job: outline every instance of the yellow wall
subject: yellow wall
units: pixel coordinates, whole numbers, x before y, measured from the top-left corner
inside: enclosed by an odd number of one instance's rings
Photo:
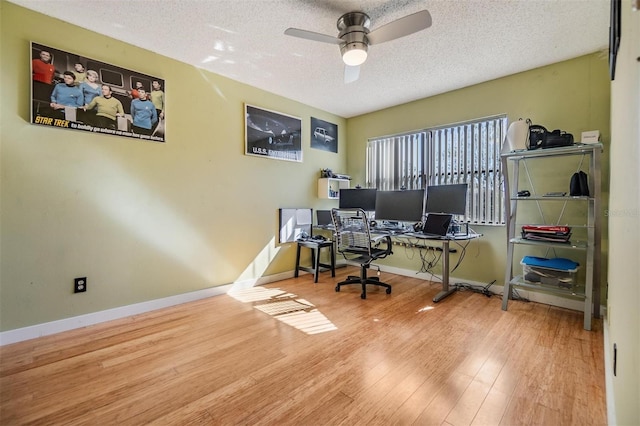
[[[375,137],[506,113],[510,122],[519,118],[529,118],[536,124],[541,124],[549,130],[560,129],[571,132],[578,142],[582,131],[600,129],[604,147],[602,166],[603,186],[602,202],[599,207],[602,216],[607,207],[608,189],[608,147],[610,139],[609,114],[610,86],[607,59],[600,52],[574,59],[394,107],[353,118],[348,120],[348,169],[355,182],[365,182],[365,159],[364,155],[367,139]],[[454,273],[456,277],[487,284],[495,279],[500,286],[504,283],[506,248],[506,227],[474,226],[475,231],[485,234],[483,238],[472,243],[469,247],[461,267]],[[420,256],[401,247],[395,249],[395,253],[385,263],[416,270],[420,267]],[[603,223],[603,237],[602,278],[603,294],[606,274],[606,223]],[[565,170],[567,191],[571,174],[575,171],[577,163],[570,163]],[[564,257],[574,257],[575,254],[558,253]],[[548,172],[558,174],[557,170],[549,168]],[[452,255],[452,262],[457,262],[457,255]],[[518,262],[522,254],[514,257]]]
[[[317,199],[317,180],[321,167],[346,172],[346,121],[342,118],[120,42],[2,1],[1,6],[1,197],[0,330],[8,330],[292,270],[295,260],[295,246],[277,244],[278,207],[332,208],[336,203]],[[165,79],[167,98],[167,140],[165,144],[30,125],[30,40]],[[303,163],[264,159],[244,155],[244,102],[302,118]],[[310,148],[310,116],[339,125],[339,154]],[[88,276],[88,292],[77,295],[72,293],[73,277]]]

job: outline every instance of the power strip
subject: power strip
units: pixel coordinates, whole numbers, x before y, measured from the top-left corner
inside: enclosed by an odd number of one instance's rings
[[[427,245],[412,243],[408,243],[396,241],[395,241],[391,244],[403,247],[414,248],[429,250],[442,251],[444,250],[440,247],[438,247]],[[449,253],[457,253],[457,249],[449,249]]]

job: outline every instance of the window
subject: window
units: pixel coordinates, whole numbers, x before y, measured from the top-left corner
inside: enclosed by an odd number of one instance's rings
[[[109,70],[101,68],[99,70],[101,81],[105,84],[117,87],[122,88],[124,83],[123,76],[120,72]]]
[[[504,192],[502,182],[500,155],[502,142],[506,134],[507,124],[506,114],[481,119],[402,134],[370,139],[367,144],[366,167],[366,186],[380,190],[415,189],[425,188],[429,185],[438,185],[462,183],[468,183],[467,212],[463,220],[476,224],[500,225],[505,223],[504,212]]]

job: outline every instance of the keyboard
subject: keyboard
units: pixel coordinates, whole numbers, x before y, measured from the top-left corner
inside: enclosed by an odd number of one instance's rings
[[[420,232],[409,232],[404,235],[420,239],[430,239],[432,240],[437,239],[441,240],[444,239],[448,239],[451,237],[449,236],[442,236],[434,234],[427,234]]]

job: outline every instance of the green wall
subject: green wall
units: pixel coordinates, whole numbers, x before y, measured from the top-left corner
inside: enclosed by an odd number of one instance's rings
[[[603,187],[602,202],[599,207],[602,217],[607,208],[608,188],[608,146],[610,139],[609,112],[610,106],[610,85],[607,59],[600,52],[424,99],[353,118],[348,120],[348,170],[355,182],[365,182],[366,167],[364,154],[367,140],[371,138],[500,114],[507,114],[510,122],[519,118],[529,118],[536,124],[541,124],[550,130],[560,129],[573,133],[576,141],[580,140],[581,131],[600,130],[604,148],[602,165]],[[475,230],[485,236],[469,245],[464,261],[454,275],[459,278],[488,284],[495,279],[500,286],[504,282],[506,250],[506,228],[502,226],[474,226]],[[420,268],[420,259],[417,254],[398,246],[393,257],[387,258],[386,264],[413,270]],[[607,236],[606,223],[603,222],[602,293],[605,294]],[[566,175],[567,189],[570,177],[577,165],[568,162],[565,170],[548,167],[545,173]],[[457,255],[452,255],[452,262],[457,262]]]
[[[2,73],[1,100],[1,193],[0,330],[4,331],[231,283],[292,271],[295,260],[295,244],[278,245],[278,207],[331,208],[334,203],[317,199],[317,180],[321,167],[346,172],[346,123],[345,119],[135,47],[2,1],[0,56]],[[167,143],[163,144],[33,125],[29,123],[30,100],[30,40],[166,79]],[[304,163],[265,159],[244,155],[244,102],[302,118]],[[339,154],[310,148],[310,116],[339,125]],[[72,294],[74,277],[88,276],[88,291],[83,294]]]

